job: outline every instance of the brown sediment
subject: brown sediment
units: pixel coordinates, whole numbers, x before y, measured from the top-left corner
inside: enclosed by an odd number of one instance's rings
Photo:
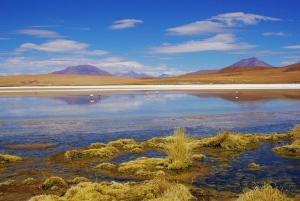
[[[12,149],[45,149],[54,147],[58,146],[58,144],[52,143],[31,143],[29,144],[24,144],[10,145],[2,146],[3,148]]]

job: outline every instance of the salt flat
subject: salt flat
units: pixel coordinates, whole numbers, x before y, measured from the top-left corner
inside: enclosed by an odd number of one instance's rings
[[[269,90],[296,89],[300,89],[300,84],[212,84],[210,85],[117,85],[95,86],[43,86],[39,87],[35,86],[29,87],[31,86],[25,87],[0,87],[0,93],[28,92],[74,92],[79,91],[77,92],[84,91],[131,91],[135,90],[140,91],[149,91],[156,90],[154,91],[175,90],[233,90],[237,89],[241,90],[246,89],[244,90],[260,89],[264,90],[269,89]]]

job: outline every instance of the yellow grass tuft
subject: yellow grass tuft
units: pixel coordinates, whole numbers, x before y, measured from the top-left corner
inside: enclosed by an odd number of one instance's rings
[[[242,134],[236,134],[232,133],[229,131],[224,131],[216,136],[204,139],[200,142],[199,146],[202,147],[207,147],[228,149],[234,149],[241,150],[245,149],[249,145],[258,145],[259,141],[256,137],[252,135]]]
[[[248,168],[252,170],[256,170],[260,169],[260,165],[257,164],[253,162],[252,163],[248,165]]]
[[[166,146],[166,152],[167,152],[170,163],[168,167],[168,169],[173,170],[183,170],[190,166],[191,164],[191,148],[185,136],[184,129],[181,128],[177,128],[174,132],[173,136],[173,140],[168,144]]]
[[[84,150],[72,150],[66,151],[65,156],[66,159],[71,160],[76,160],[90,158],[98,157],[99,158],[105,158],[110,157],[119,152],[118,149],[112,146],[106,146],[108,147],[95,148]]]
[[[83,182],[88,182],[89,180],[87,178],[83,177],[75,177],[71,182],[71,183],[76,184]]]
[[[20,157],[7,154],[0,154],[0,164],[2,164],[14,162],[22,160],[22,158]]]
[[[298,157],[300,157],[300,139],[298,139],[295,141],[290,145],[286,145],[278,147],[273,148],[272,151],[273,151],[278,154],[285,156]]]
[[[237,200],[238,201],[272,201],[291,201],[294,199],[289,198],[283,193],[279,190],[275,188],[268,184],[266,184],[261,187],[256,186],[254,189],[248,192],[241,194]]]
[[[15,180],[6,180],[8,181],[2,182],[0,183],[0,187],[7,186],[14,184]]]
[[[34,178],[30,178],[30,177],[26,179],[21,183],[24,185],[31,185],[36,183],[36,180]]]
[[[207,157],[205,155],[201,154],[195,154],[191,156],[191,160],[194,161],[202,161]]]
[[[58,187],[59,188],[66,188],[68,186],[64,180],[60,177],[56,176],[53,176],[47,179],[46,180],[43,184],[42,187],[42,189],[54,189]]]
[[[112,171],[116,170],[116,165],[110,163],[104,162],[106,163],[102,163],[96,166],[95,169],[100,169],[105,170]]]

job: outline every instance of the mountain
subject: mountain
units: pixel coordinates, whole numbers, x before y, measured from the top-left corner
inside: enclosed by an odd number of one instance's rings
[[[173,75],[166,74],[162,74],[158,77],[160,78],[173,77],[175,76]]]
[[[214,73],[218,71],[219,70],[201,70],[197,71],[189,73],[182,75],[180,76],[193,76],[204,75]]]
[[[227,67],[220,69],[222,70],[217,71],[217,73],[233,73],[249,71],[264,70],[272,68],[275,68],[270,65],[262,61],[261,61],[254,57],[247,59],[243,59]]]
[[[139,79],[144,78],[150,78],[154,77],[144,73],[137,73],[133,71],[128,71],[130,72],[119,72],[112,75],[120,77],[135,78]]]
[[[268,64],[262,61],[261,61],[254,57],[247,59],[243,59],[231,65],[232,66],[259,66],[266,67],[270,67],[272,66]]]
[[[71,74],[84,75],[88,75],[105,76],[113,76],[113,75],[109,73],[94,66],[90,65],[77,65],[79,66],[74,66],[68,67],[65,69],[60,71],[56,71],[49,74]]]
[[[300,71],[300,62],[284,67],[286,69],[282,72],[291,72]]]

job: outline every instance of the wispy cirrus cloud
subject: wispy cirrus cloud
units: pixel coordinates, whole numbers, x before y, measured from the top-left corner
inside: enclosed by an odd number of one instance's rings
[[[65,36],[62,36],[58,33],[54,31],[45,30],[37,29],[24,29],[20,30],[17,30],[12,33],[17,34],[21,34],[33,36],[39,38],[62,38]]]
[[[0,37],[0,40],[10,40],[10,38]]]
[[[261,21],[282,21],[280,20],[282,19],[265,16],[253,14],[250,13],[246,14],[242,12],[236,12],[232,13],[227,13],[214,16],[205,20],[195,22],[172,28],[167,29],[168,34],[175,35],[196,35],[216,33],[232,32],[234,27],[240,27],[249,25],[253,25],[257,24]]]
[[[161,54],[161,53],[165,54],[182,53],[192,52],[213,51],[223,51],[247,49],[256,47],[256,45],[251,45],[247,43],[239,42],[237,42],[237,38],[232,34],[219,34],[215,36],[204,40],[198,41],[194,41],[194,40],[174,45],[166,45],[155,47],[153,47],[149,48],[149,53],[156,54]]]
[[[71,40],[60,39],[56,39],[56,40],[49,41],[41,44],[27,43],[22,44],[20,47],[15,50],[15,52],[20,53],[27,51],[33,50],[42,51],[50,53],[52,52],[55,53],[69,53],[75,54],[96,55],[100,55],[107,54],[107,52],[102,50],[98,50],[90,51],[86,49],[91,45],[86,43],[81,43]]]
[[[281,31],[282,32],[267,32],[263,33],[263,36],[287,36],[290,34],[287,34]]]
[[[286,46],[282,48],[291,49],[300,49],[300,45],[294,45],[292,46]]]
[[[115,21],[114,20],[113,25],[109,26],[108,28],[112,30],[118,29],[122,29],[134,27],[136,24],[143,23],[143,21],[142,20],[132,19],[124,19],[122,20]]]

